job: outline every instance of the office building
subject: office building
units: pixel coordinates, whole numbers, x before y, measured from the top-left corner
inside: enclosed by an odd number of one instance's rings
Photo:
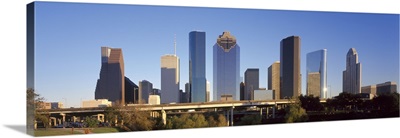
[[[397,92],[397,84],[395,82],[389,81],[384,83],[378,84],[376,86],[376,94],[379,95],[387,94]]]
[[[123,104],[125,104],[125,85],[124,66],[124,62],[123,58],[122,49],[118,48],[101,47],[101,59],[102,65],[101,63],[100,77],[97,81],[95,92],[95,99],[107,99],[113,102],[117,102],[117,101]]]
[[[365,86],[361,87],[361,93],[366,93],[370,94],[377,95],[376,91],[377,93],[376,85],[368,85],[370,86]]]
[[[268,71],[268,88],[269,90],[273,90],[274,94],[274,98],[275,100],[280,99],[280,63],[279,61],[275,61],[272,65],[269,66]]]
[[[216,100],[221,99],[222,94],[226,96],[230,94],[233,100],[240,100],[239,88],[240,78],[240,48],[237,42],[235,37],[228,32],[223,32],[223,34],[218,36],[216,44],[213,47],[213,99]]]
[[[210,86],[211,88],[210,83],[209,81],[206,81],[206,102],[210,102],[211,100],[211,92],[210,91],[211,89]]]
[[[190,103],[191,103],[191,98],[190,85],[189,83],[185,83],[185,92],[187,96],[186,97],[188,98],[187,102]]]
[[[245,78],[244,76],[245,82],[245,91],[244,100],[253,100],[254,94],[254,90],[258,90],[259,88],[259,69],[257,68],[250,68],[245,71]]]
[[[156,88],[153,88],[152,96],[153,95],[159,95],[161,99],[161,90]]]
[[[191,86],[191,91],[190,89],[191,95],[191,102],[205,102],[207,98],[206,97],[206,65],[206,37],[205,32],[197,31],[193,31],[189,33],[189,82]]]
[[[165,55],[161,57],[161,90],[162,92],[161,103],[178,103],[179,101],[179,80],[180,76],[179,71],[179,59],[180,58],[175,55]]]
[[[301,84],[300,63],[300,47],[301,49],[300,41],[300,37],[298,36],[291,36],[284,39],[280,42],[280,77],[281,81],[280,88],[280,99],[296,98],[297,97],[301,94]]]
[[[97,100],[92,100],[82,101],[82,108],[98,107],[110,107],[112,106],[112,102],[106,99],[95,99]]]
[[[267,90],[264,88],[265,89],[259,88],[261,89],[254,90],[254,95],[253,99],[256,100],[273,100],[274,97],[273,90]]]
[[[63,103],[59,102],[51,102],[51,109],[59,109],[64,108],[64,107]]]
[[[355,49],[356,48],[350,48],[347,54],[346,59],[346,70],[343,71],[343,92],[346,92],[356,94],[361,93],[361,68],[362,68],[361,64],[358,60],[358,54]]]
[[[307,61],[306,65],[307,81],[306,92],[308,96],[312,95],[315,97],[319,97],[324,99],[327,98],[327,52],[326,48],[321,50],[315,51],[307,54]]]
[[[125,77],[125,103],[128,104],[133,104],[138,103],[139,99],[139,87],[127,77]]]
[[[159,105],[160,103],[160,96],[158,95],[154,95],[153,94],[149,95],[149,97],[148,102],[149,100],[148,104],[153,105]]]
[[[246,83],[242,82],[240,84],[240,100],[245,100],[244,96],[245,94],[245,84]]]
[[[144,104],[148,103],[148,100],[149,96],[153,91],[153,84],[150,82],[146,80],[141,80],[143,81],[139,81],[139,93],[138,95],[139,99],[138,104]]]

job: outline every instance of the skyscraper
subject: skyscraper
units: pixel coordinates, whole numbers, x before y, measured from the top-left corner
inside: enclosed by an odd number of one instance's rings
[[[206,49],[205,42],[206,38],[205,37],[205,32],[195,31],[193,31],[189,33],[189,82],[191,86],[191,101],[194,102],[205,102],[207,98],[206,97],[206,69],[206,62],[205,53]]]
[[[139,97],[138,99],[138,95],[139,87],[127,77],[125,77],[125,103],[128,104],[138,103]]]
[[[125,103],[125,85],[124,66],[124,62],[123,58],[122,49],[118,48],[101,47],[101,61],[102,61],[100,73],[100,77],[97,81],[95,92],[95,99],[107,99],[110,101],[114,102],[119,101],[120,103],[124,105]]]
[[[326,98],[327,98],[327,52],[326,48],[321,50],[315,51],[307,54],[307,64],[306,68],[307,76],[307,87],[306,92],[307,90],[307,95],[314,95],[315,97]]]
[[[355,94],[360,93],[361,93],[361,63],[359,63],[358,58],[358,54],[355,49],[356,48],[350,48],[347,54],[346,59],[346,70],[343,71],[343,92],[347,92]]]
[[[138,96],[139,100],[138,103],[140,104],[144,104],[148,103],[149,96],[153,91],[153,84],[150,82],[146,80],[141,80],[143,81],[139,81],[139,92]]]
[[[210,102],[211,100],[210,86],[210,82],[208,81],[206,81],[206,102]]]
[[[269,65],[268,72],[268,88],[269,90],[273,90],[274,93],[274,97],[273,97],[275,100],[280,99],[280,67],[280,63],[279,61],[275,61],[270,67]]]
[[[239,88],[240,78],[239,74],[240,68],[240,47],[236,42],[236,38],[229,33],[231,32],[223,32],[223,34],[219,36],[216,43],[213,47],[213,100],[220,100],[223,94],[226,100],[226,97],[230,97],[234,100],[240,100],[239,93]]]
[[[281,81],[280,88],[280,97],[281,99],[285,99],[297,97],[301,94],[301,85],[300,64],[300,37],[298,36],[291,36],[284,39],[280,42],[280,77]]]
[[[187,102],[191,103],[191,98],[190,85],[189,83],[185,83],[185,91],[187,94],[186,93],[187,98]]]
[[[180,58],[175,55],[165,55],[161,57],[161,90],[162,92],[161,103],[173,103],[173,102],[177,103],[181,100],[179,100],[180,95],[179,90],[179,63],[179,59]]]
[[[240,85],[240,100],[245,100],[244,96],[245,94],[245,86],[244,82],[241,82]]]
[[[245,72],[245,86],[244,100],[255,100],[253,99],[254,95],[254,90],[258,90],[259,88],[259,69],[257,68],[253,68],[251,69],[247,69]]]

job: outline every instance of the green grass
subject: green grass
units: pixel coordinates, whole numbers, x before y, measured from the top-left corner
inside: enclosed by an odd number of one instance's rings
[[[95,133],[109,133],[118,132],[120,131],[116,128],[110,127],[103,127],[101,128],[95,128],[90,132]]]
[[[65,135],[71,135],[72,133],[71,129],[69,128],[64,129],[62,128],[49,128],[47,129],[39,129],[34,131],[34,135],[37,136],[48,136]],[[73,134],[83,134],[83,133],[75,131],[74,132]]]
[[[39,129],[34,131],[34,135],[37,136],[49,136],[66,135],[72,135],[72,129],[70,128],[50,128],[46,129]],[[120,132],[117,128],[107,127],[101,128],[90,128],[92,129],[91,132],[92,134],[97,133],[109,133]],[[75,128],[73,134],[84,134],[84,129],[82,128]]]

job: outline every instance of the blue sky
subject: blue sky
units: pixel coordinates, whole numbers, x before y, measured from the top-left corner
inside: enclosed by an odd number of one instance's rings
[[[356,48],[359,55],[359,60],[362,64],[362,86],[390,81],[398,82],[399,78],[399,15],[350,13],[261,10],[239,9],[172,7],[93,4],[52,3],[38,2],[36,8],[36,12],[35,87],[36,91],[50,101],[57,101],[66,102],[67,106],[80,106],[80,101],[94,99],[94,91],[101,67],[100,46],[107,46],[117,48],[122,48],[125,64],[125,76],[129,77],[135,83],[145,79],[153,83],[154,88],[160,88],[160,59],[162,55],[174,53],[174,34],[176,34],[177,48],[177,54],[180,58],[181,78],[180,88],[184,90],[184,85],[188,80],[188,35],[190,31],[201,30],[206,32],[206,78],[212,83],[212,47],[215,43],[218,36],[224,31],[229,31],[237,38],[237,42],[241,48],[241,77],[247,68],[260,68],[260,87],[267,87],[267,68],[275,61],[279,61],[279,44],[282,39],[292,35],[298,35],[301,39],[301,73],[305,74],[306,54],[323,48],[327,48],[328,72],[328,83],[331,87],[332,97],[342,91],[342,72],[345,68],[345,56],[350,48]],[[306,78],[303,74],[302,80],[302,93],[305,94]]]

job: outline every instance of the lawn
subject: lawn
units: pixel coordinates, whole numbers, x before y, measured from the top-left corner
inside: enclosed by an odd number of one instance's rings
[[[100,128],[95,128],[90,132],[95,133],[109,133],[118,132],[120,131],[116,128],[110,127],[102,127]]]
[[[34,135],[37,136],[48,136],[65,135],[71,135],[72,133],[72,130],[69,128],[64,129],[62,128],[49,128],[47,129],[39,129],[34,131]],[[84,134],[81,132],[73,131],[75,132],[73,134]]]
[[[39,129],[34,131],[34,135],[37,136],[49,136],[66,135],[71,135],[72,133],[72,129],[70,128],[49,128],[47,129]],[[118,132],[120,131],[116,128],[108,127],[103,127],[99,128],[92,128],[91,131],[92,135],[94,133],[109,133]],[[84,129],[82,128],[75,128],[73,134],[84,134]]]

